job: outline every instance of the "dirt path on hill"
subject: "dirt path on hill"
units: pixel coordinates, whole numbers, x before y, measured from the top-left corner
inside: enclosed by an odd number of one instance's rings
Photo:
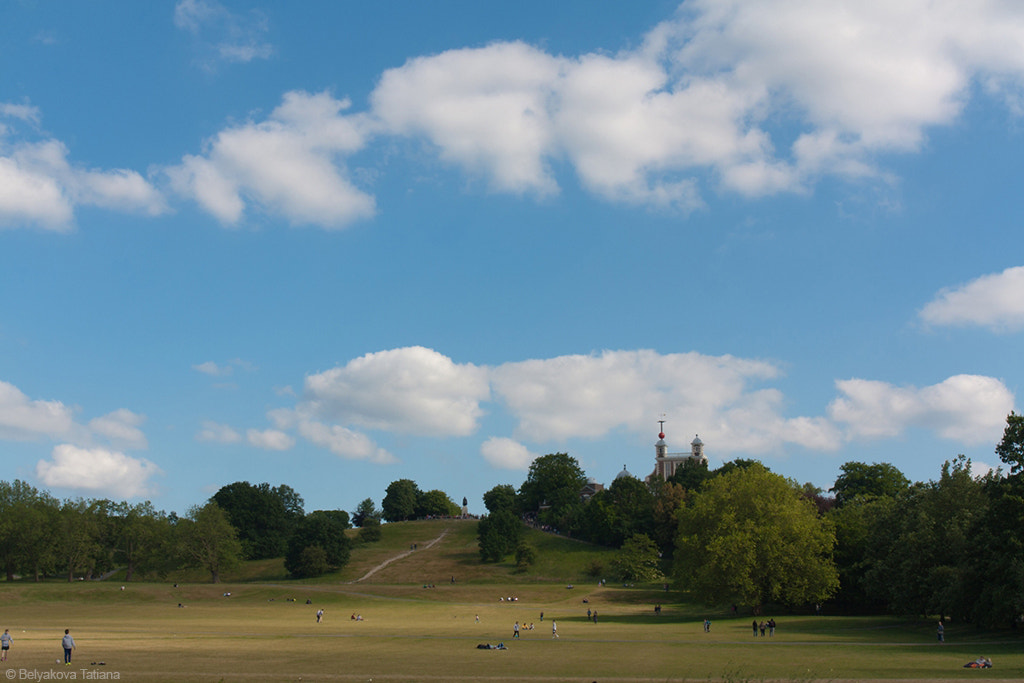
[[[418,551],[413,550],[409,550],[398,554],[386,560],[370,570],[360,578],[346,583],[357,583],[365,580],[380,570],[392,563],[408,556]],[[438,537],[430,541],[424,546],[424,550],[428,549],[444,538],[448,531],[447,527]]]

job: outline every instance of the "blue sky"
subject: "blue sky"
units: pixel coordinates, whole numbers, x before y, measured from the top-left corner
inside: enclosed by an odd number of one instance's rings
[[[24,0],[0,8],[0,459],[4,479],[21,478],[56,495],[144,499],[179,513],[235,480],[291,485],[311,509],[348,509],[404,477],[482,510],[481,494],[497,484],[519,485],[536,455],[569,451],[596,480],[608,482],[624,466],[639,477],[650,473],[661,416],[671,451],[683,451],[699,433],[713,467],[738,457],[759,459],[778,473],[828,489],[846,461],[891,462],[916,481],[936,478],[942,461],[967,454],[980,471],[999,464],[992,452],[1021,390],[1024,295],[1021,171],[1024,158],[1024,8],[1005,2],[729,2],[287,2],[69,3]]]

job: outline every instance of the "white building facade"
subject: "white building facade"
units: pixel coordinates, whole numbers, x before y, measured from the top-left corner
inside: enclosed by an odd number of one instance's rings
[[[673,476],[678,468],[688,461],[693,461],[707,465],[707,458],[704,454],[703,443],[697,435],[691,443],[691,451],[685,452],[669,453],[664,432],[660,431],[659,439],[655,445],[656,459],[654,471],[646,477],[645,482],[649,483],[655,476],[666,480]]]

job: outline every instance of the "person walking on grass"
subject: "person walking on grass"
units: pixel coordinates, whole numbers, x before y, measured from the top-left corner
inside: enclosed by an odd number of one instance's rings
[[[0,637],[0,661],[7,661],[11,643],[12,642],[12,638],[9,633],[9,629],[5,629],[4,633]]]
[[[69,629],[65,629],[64,635],[62,639],[62,646],[64,650],[64,659],[66,667],[71,665],[72,653],[76,646],[73,637],[69,634]]]
[[[552,635],[553,639],[555,639],[559,638],[557,631],[557,624],[553,619],[552,621]]]

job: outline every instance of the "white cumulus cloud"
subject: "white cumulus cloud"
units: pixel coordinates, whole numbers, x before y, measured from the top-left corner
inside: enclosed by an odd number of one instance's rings
[[[247,442],[251,445],[262,449],[269,450],[285,451],[291,449],[295,443],[294,438],[282,431],[273,429],[263,430],[249,429],[246,433]]]
[[[181,194],[192,199],[227,226],[241,223],[248,206],[253,204],[296,225],[312,225],[328,229],[342,228],[355,221],[373,216],[376,210],[374,198],[355,187],[343,162],[345,156],[361,148],[366,140],[359,118],[340,114],[351,106],[348,101],[335,99],[327,93],[288,92],[266,121],[248,123],[223,130],[207,143],[204,155],[185,155],[180,165],[165,169],[173,188]]]
[[[1024,265],[1005,269],[1000,273],[985,275],[958,287],[941,291],[920,312],[920,317],[925,323],[941,326],[972,326],[985,327],[997,331],[1015,331],[1024,328]]]
[[[937,384],[925,387],[899,387],[885,382],[856,379],[836,381],[836,387],[842,395],[828,406],[829,418],[843,426],[851,439],[872,439],[898,436],[911,427],[926,428],[945,438],[967,444],[995,443],[1000,438],[1007,416],[1013,409],[1014,397],[1002,382],[994,378],[974,375],[956,375]]]
[[[686,353],[661,354],[652,350],[610,351],[507,363],[494,367],[458,363],[436,351],[422,347],[407,347],[367,354],[331,370],[307,376],[303,397],[291,408],[278,408],[266,412],[273,429],[247,432],[250,444],[272,448],[292,447],[292,434],[342,457],[384,464],[397,460],[363,430],[436,437],[467,437],[477,432],[481,418],[492,403],[517,423],[513,435],[489,435],[480,446],[480,457],[497,469],[523,470],[537,455],[533,452],[570,439],[600,439],[621,431],[652,439],[660,415],[667,415],[670,448],[687,447],[695,432],[721,456],[732,454],[783,454],[792,447],[827,453],[852,442],[897,437],[912,428],[930,431],[943,438],[969,445],[996,441],[1015,398],[998,378],[959,374],[927,387],[901,387],[884,382],[856,378],[835,382],[838,395],[820,415],[787,415],[787,399],[774,384],[784,375],[778,364],[764,360]],[[237,432],[215,423],[204,424],[204,440],[231,442],[242,440]]]
[[[299,409],[303,412],[343,424],[353,424],[361,427],[430,436],[463,436],[473,433],[483,412],[480,404],[489,398],[487,370],[470,364],[458,364],[438,352],[421,347],[409,347],[367,354],[340,367],[306,377],[305,400]]]
[[[88,426],[93,433],[109,439],[113,443],[126,448],[141,449],[147,448],[148,444],[147,438],[140,428],[146,418],[127,409],[121,409],[89,421]]]
[[[497,469],[520,470],[527,470],[538,454],[531,452],[522,444],[512,439],[501,437],[491,437],[482,444],[480,450],[481,454],[485,460]]]
[[[329,425],[313,420],[304,419],[298,423],[298,431],[301,436],[316,445],[322,447],[343,458],[354,460],[365,460],[378,464],[391,464],[398,461],[395,457],[385,449],[379,447],[366,435],[339,425]]]
[[[167,208],[162,194],[137,172],[125,169],[101,170],[83,168],[68,161],[68,148],[61,142],[54,139],[32,142],[5,143],[2,124],[0,126],[0,228],[32,226],[54,231],[70,231],[73,227],[75,209],[79,206],[96,206],[107,209],[155,215],[166,212]],[[28,105],[20,105],[20,109],[14,110],[9,106],[0,114],[30,116],[19,112]]]
[[[441,158],[488,179],[493,189],[547,195],[558,190],[550,164],[568,159],[586,187],[609,200],[693,209],[702,206],[700,184],[716,184],[745,196],[806,191],[822,175],[889,177],[875,166],[878,154],[919,150],[929,129],[954,122],[971,96],[972,83],[983,82],[990,96],[1002,97],[1011,109],[1019,106],[1024,70],[1024,7],[996,0],[983,0],[966,6],[958,0],[910,0],[898,3],[875,0],[696,0],[651,30],[637,48],[614,54],[555,55],[515,41],[418,57],[384,73],[371,97],[372,112],[386,133],[422,137],[435,146]]]
[[[59,401],[32,400],[12,384],[0,380],[0,438],[16,440],[29,440],[42,437],[61,438],[69,434],[75,427],[72,410]]]
[[[37,463],[36,473],[40,481],[47,486],[66,488],[90,494],[106,494],[126,498],[132,498],[149,495],[153,492],[151,478],[163,473],[156,465],[146,460],[133,458],[119,452],[102,449],[86,449],[67,444],[60,444],[53,449],[51,461],[41,460]]]
[[[385,71],[372,95],[373,110],[390,133],[405,135],[420,134],[435,144],[442,158],[489,177],[496,190],[549,194],[557,188],[543,157],[551,151],[553,132],[550,116],[551,100],[562,62],[524,43],[496,43],[486,48],[451,50],[435,56],[412,59],[402,67]]]
[[[785,434],[781,427],[771,436],[760,421],[757,427],[745,424],[753,415],[780,425],[778,392],[753,390],[750,385],[777,377],[779,369],[768,362],[724,356],[714,357],[695,353],[661,354],[648,350],[632,351],[605,351],[599,354],[566,356],[504,364],[494,369],[492,377],[495,392],[519,421],[516,435],[535,441],[576,437],[599,438],[620,427],[642,434],[652,433],[655,417],[663,413],[686,417],[686,425],[676,423],[679,429],[699,429],[722,445],[754,447],[758,450],[772,448]]]

